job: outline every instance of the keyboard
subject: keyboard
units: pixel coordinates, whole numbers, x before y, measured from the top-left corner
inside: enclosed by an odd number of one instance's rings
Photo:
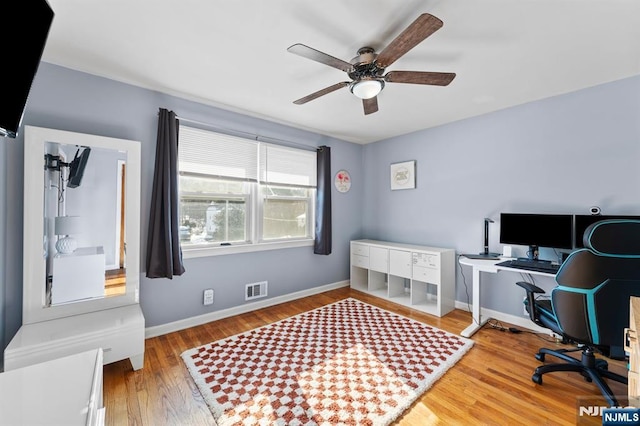
[[[560,265],[549,263],[551,262],[529,260],[519,259],[514,259],[501,262],[496,264],[496,266],[500,266],[532,271],[554,274],[558,272]]]

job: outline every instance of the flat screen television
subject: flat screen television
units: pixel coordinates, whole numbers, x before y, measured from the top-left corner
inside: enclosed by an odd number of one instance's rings
[[[629,219],[640,220],[640,215],[575,215],[574,224],[574,248],[583,248],[584,246],[583,239],[584,233],[588,226],[599,221],[611,219]]]
[[[85,146],[81,153],[80,149],[77,150],[73,160],[69,164],[69,175],[67,185],[68,188],[75,188],[80,186],[89,157],[90,156],[91,148]]]
[[[517,213],[501,213],[500,220],[500,243],[504,244],[508,244],[529,246],[529,258],[538,259],[538,247],[543,247],[561,249],[573,249],[573,215],[569,214],[539,214]]]
[[[3,18],[0,27],[0,53],[4,60],[2,81],[4,86],[0,98],[0,136],[15,138],[21,123],[30,90],[39,65],[53,19],[54,13],[46,0],[3,1],[0,7],[0,14]]]

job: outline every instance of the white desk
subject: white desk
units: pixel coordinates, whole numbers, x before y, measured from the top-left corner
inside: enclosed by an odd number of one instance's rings
[[[548,273],[498,266],[496,264],[509,259],[506,258],[498,260],[470,259],[460,255],[459,260],[460,264],[472,267],[472,323],[460,333],[464,337],[469,337],[479,330],[490,318],[482,318],[480,300],[481,272],[490,273],[497,273],[501,271],[506,271],[520,273],[524,273],[549,277],[553,277],[556,275]]]

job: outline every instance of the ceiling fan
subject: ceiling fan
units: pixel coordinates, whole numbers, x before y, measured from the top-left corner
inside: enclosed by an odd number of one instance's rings
[[[295,101],[294,104],[301,105],[344,87],[349,87],[352,93],[363,100],[364,113],[367,115],[378,111],[377,96],[385,86],[385,83],[403,83],[446,86],[455,78],[456,73],[409,71],[391,71],[384,74],[385,69],[417,45],[443,26],[443,22],[438,18],[427,13],[422,14],[400,34],[385,48],[379,54],[372,47],[363,47],[358,50],[358,55],[349,62],[344,61],[302,44],[295,44],[286,49],[290,52],[338,69],[347,73],[351,81],[343,81],[327,87]]]

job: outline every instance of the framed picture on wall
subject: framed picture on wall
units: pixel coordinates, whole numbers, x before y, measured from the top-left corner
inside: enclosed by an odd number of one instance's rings
[[[416,174],[415,176],[416,160],[408,161],[390,164],[390,176],[391,190],[414,189],[416,186]]]

